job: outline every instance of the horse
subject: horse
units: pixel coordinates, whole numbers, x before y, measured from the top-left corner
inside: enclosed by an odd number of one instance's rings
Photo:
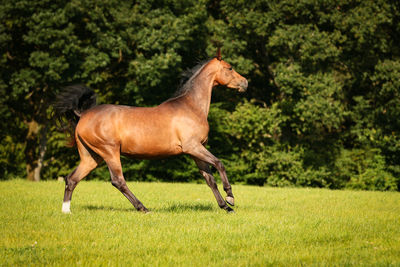
[[[248,81],[234,70],[231,65],[222,59],[219,48],[216,56],[197,67],[190,78],[184,84],[177,95],[154,107],[138,107],[107,104],[97,105],[95,92],[83,85],[68,86],[57,96],[54,106],[55,113],[60,120],[68,123],[71,137],[78,150],[80,158],[80,163],[70,174],[65,177],[65,189],[62,209],[62,213],[71,213],[70,207],[72,194],[77,184],[103,161],[107,164],[110,173],[112,185],[118,189],[131,203],[137,210],[145,213],[149,211],[128,187],[124,178],[120,159],[121,155],[133,158],[142,159],[160,158],[182,154],[189,155],[195,162],[201,174],[212,191],[220,208],[228,212],[235,212],[230,206],[234,206],[234,196],[224,166],[221,161],[205,148],[208,139],[209,125],[207,120],[213,87],[220,85],[243,92],[248,88]],[[214,178],[210,169],[210,165],[218,170],[223,184],[223,188],[227,195],[225,199],[221,196]]]

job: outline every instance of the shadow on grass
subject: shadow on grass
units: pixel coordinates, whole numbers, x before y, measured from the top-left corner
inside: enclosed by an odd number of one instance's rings
[[[177,212],[196,211],[209,211],[214,210],[214,209],[213,205],[209,204],[201,203],[172,203],[169,205],[167,205],[160,208],[155,209],[155,211],[164,212]]]
[[[172,204],[161,207],[155,208],[148,207],[151,213],[152,212],[167,212],[176,213],[190,211],[209,211],[214,210],[214,206],[210,204],[198,203],[170,203]],[[87,205],[82,207],[83,209],[93,211],[105,211],[128,212],[136,212],[136,209],[134,207],[130,208],[121,208],[109,206],[103,206]]]
[[[133,208],[121,208],[109,206],[99,206],[91,205],[88,205],[81,207],[86,210],[97,211],[112,211],[127,212],[136,211],[136,209],[132,207]]]

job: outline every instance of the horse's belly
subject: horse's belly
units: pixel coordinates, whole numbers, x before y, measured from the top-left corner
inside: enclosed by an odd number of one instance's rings
[[[149,136],[145,138],[135,138],[131,137],[121,141],[121,154],[131,157],[138,158],[146,159],[155,158],[161,158],[180,154],[182,153],[182,149],[179,143],[167,139],[157,138]]]

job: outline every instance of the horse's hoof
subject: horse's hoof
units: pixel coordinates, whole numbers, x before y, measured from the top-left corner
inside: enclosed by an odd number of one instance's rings
[[[234,210],[228,206],[224,209],[228,212],[226,213],[234,213]]]
[[[144,207],[139,208],[138,211],[145,213],[149,213],[149,210],[143,206]]]
[[[229,196],[227,196],[226,199],[226,201],[229,205],[234,206],[234,198]]]

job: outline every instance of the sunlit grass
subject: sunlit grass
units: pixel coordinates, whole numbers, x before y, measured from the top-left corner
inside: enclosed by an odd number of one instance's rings
[[[210,189],[204,184],[138,183],[128,183],[133,192],[152,212],[148,214],[137,213],[130,204],[109,182],[81,182],[74,193],[71,206],[72,214],[66,215],[61,213],[64,184],[60,182],[48,182],[32,183],[20,180],[0,182],[0,254],[1,264],[11,266],[26,265],[57,266],[81,265],[100,266],[104,265],[121,266],[154,266],[177,265],[184,266],[305,265],[400,265],[400,193],[377,192],[332,191],[323,189],[281,189],[233,185],[237,205],[235,214],[228,214],[218,208]]]

